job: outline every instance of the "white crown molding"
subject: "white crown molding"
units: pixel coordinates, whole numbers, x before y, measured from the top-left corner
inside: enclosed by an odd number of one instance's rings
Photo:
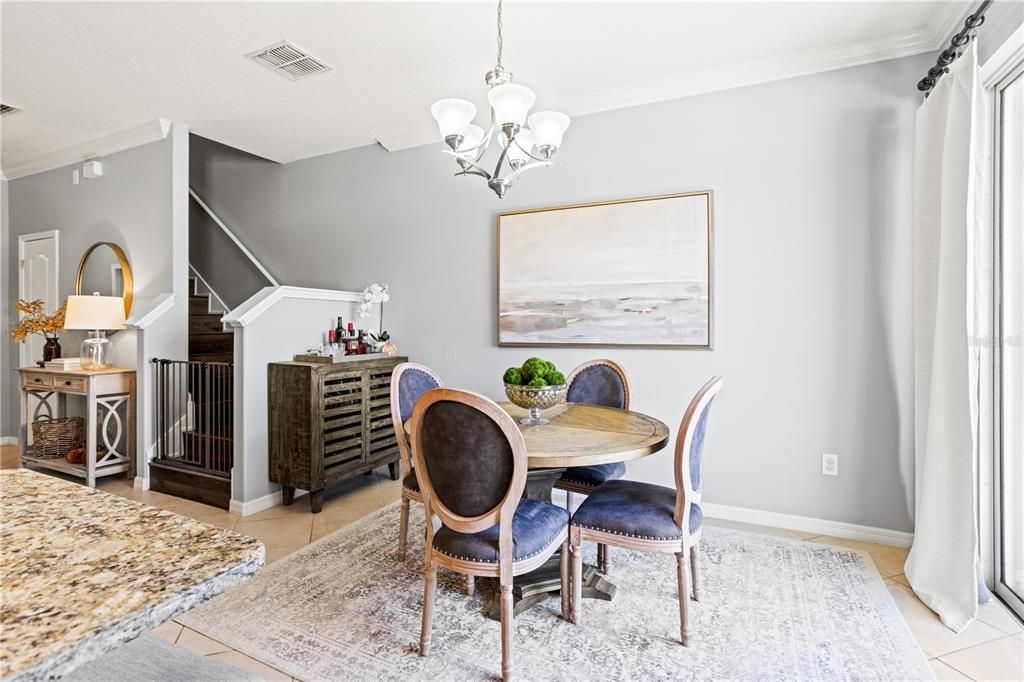
[[[963,27],[965,19],[976,9],[975,4],[966,2],[961,4],[950,3],[947,13],[937,12],[933,15],[926,28],[936,42],[934,49],[938,49],[944,47],[954,34],[960,31]]]
[[[683,76],[612,89],[574,99],[563,106],[564,110],[574,116],[580,116],[787,79],[921,54],[941,48],[962,22],[970,7],[951,3],[948,12],[936,14],[926,27],[900,35],[847,46],[814,50],[695,72]],[[376,140],[386,151],[396,151],[438,142],[436,128],[425,121],[423,126],[414,131],[377,135]]]
[[[87,142],[69,147],[2,169],[2,177],[11,180],[58,168],[90,159],[111,154],[166,138],[170,130],[171,122],[163,119],[155,119],[141,125]]]
[[[911,546],[913,539],[913,533],[817,518],[702,502],[701,507],[705,517],[787,529],[847,539],[858,540],[905,548]]]
[[[278,286],[274,287],[265,287],[220,319],[223,323],[234,328],[247,326],[283,299],[301,299],[342,302],[358,303],[362,301],[362,293],[358,292],[330,290],[287,286]]]
[[[174,294],[168,293],[164,293],[157,296],[140,310],[140,306],[136,306],[136,312],[126,320],[126,326],[130,328],[141,329],[145,329],[150,326],[174,306],[175,300]]]

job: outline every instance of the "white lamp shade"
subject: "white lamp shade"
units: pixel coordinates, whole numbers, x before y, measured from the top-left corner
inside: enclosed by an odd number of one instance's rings
[[[125,329],[125,311],[123,298],[114,296],[84,295],[70,295],[67,300],[64,328],[70,330],[118,330]]]
[[[563,113],[552,111],[540,111],[529,116],[528,124],[534,135],[534,143],[539,147],[549,146],[556,149],[561,146],[564,133],[570,125],[570,118]]]
[[[483,140],[485,132],[480,126],[470,124],[466,129],[463,135],[464,137],[462,144],[458,147],[460,156],[468,156],[472,157],[476,152],[476,148]]]
[[[534,135],[530,130],[523,128],[516,135],[513,143],[509,146],[507,155],[510,161],[519,161],[528,162],[530,158],[527,152],[531,152],[534,144]]]
[[[442,139],[446,138],[451,135],[465,135],[466,130],[476,113],[476,106],[467,100],[452,98],[439,100],[431,106],[431,113],[437,122]]]
[[[509,123],[521,125],[525,123],[527,115],[536,98],[532,90],[522,85],[509,83],[492,87],[488,93],[488,101],[493,110],[494,119],[497,124],[502,125]]]

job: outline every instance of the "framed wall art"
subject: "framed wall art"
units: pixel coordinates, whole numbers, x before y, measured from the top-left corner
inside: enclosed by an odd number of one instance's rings
[[[710,349],[712,345],[712,191],[698,192],[510,212],[498,216],[498,340],[500,346],[629,346]]]

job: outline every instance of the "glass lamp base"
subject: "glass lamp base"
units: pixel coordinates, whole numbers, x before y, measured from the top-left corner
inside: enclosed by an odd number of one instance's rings
[[[89,370],[97,370],[106,369],[112,366],[110,359],[110,342],[105,336],[104,331],[94,331],[81,343],[81,363],[82,369]]]
[[[534,407],[529,408],[529,415],[519,420],[519,423],[523,425],[540,425],[549,424],[550,420],[542,417],[540,408]]]

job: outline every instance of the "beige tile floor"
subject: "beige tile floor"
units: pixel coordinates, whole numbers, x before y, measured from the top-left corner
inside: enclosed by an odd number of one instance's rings
[[[803,541],[838,545],[868,551],[939,680],[1024,680],[1024,627],[1000,602],[994,601],[981,607],[977,621],[958,635],[944,627],[934,614],[921,603],[908,586],[903,571],[907,550],[879,544],[809,534],[787,529],[708,519],[707,524],[769,534]],[[291,507],[277,507],[243,518],[236,514],[159,493],[134,489],[126,479],[102,479],[99,485],[104,490],[213,524],[257,537],[265,543],[269,562],[273,562],[399,498],[399,482],[389,481],[383,468],[371,476],[361,476],[332,488],[325,497],[323,512],[317,515],[310,514],[307,497],[298,497]],[[254,672],[268,680],[289,680],[288,676],[262,662],[171,620],[155,630],[155,634],[190,650]],[[16,456],[0,451],[0,466],[16,466]]]

